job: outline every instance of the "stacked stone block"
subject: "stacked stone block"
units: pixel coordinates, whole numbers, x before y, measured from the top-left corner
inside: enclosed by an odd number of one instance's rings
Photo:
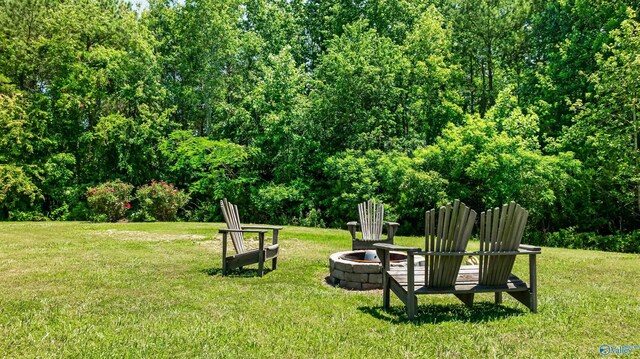
[[[366,263],[349,261],[341,258],[346,252],[339,252],[330,256],[330,271],[333,282],[344,288],[365,290],[382,288],[382,266],[378,263]]]

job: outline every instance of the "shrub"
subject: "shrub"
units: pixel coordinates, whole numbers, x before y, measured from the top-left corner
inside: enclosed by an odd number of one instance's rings
[[[260,187],[252,196],[252,200],[256,208],[259,213],[255,219],[262,223],[288,223],[292,219],[302,206],[303,196],[303,186],[299,183],[292,183],[291,185],[273,184],[267,184]]]
[[[38,211],[24,211],[14,210],[9,212],[9,220],[14,221],[47,221],[48,219],[46,216]]]
[[[593,232],[576,232],[574,227],[571,227],[551,233],[529,235],[527,239],[529,243],[539,245],[577,249],[584,249],[608,251],[631,253],[640,253],[640,230],[628,233],[620,233],[608,235],[599,235]]]
[[[139,188],[136,193],[136,197],[139,201],[141,216],[146,220],[175,221],[178,210],[188,203],[190,196],[174,187],[174,185],[163,182],[152,181],[150,185],[145,185]]]
[[[322,218],[322,214],[321,211],[314,208],[312,208],[304,218],[299,221],[299,225],[307,227],[311,227],[324,228],[327,226]]]
[[[20,166],[8,165],[0,164],[0,219],[7,219],[8,216],[13,220],[31,220],[30,217],[35,216],[40,216],[38,208],[43,199],[42,192],[33,181],[33,177],[30,173],[32,168]],[[13,214],[8,213],[13,211]]]
[[[94,214],[93,219],[96,221],[109,221],[114,222],[124,218],[127,211],[130,207],[131,193],[134,187],[130,184],[118,180],[112,182],[110,181],[88,189],[87,196],[88,204]]]

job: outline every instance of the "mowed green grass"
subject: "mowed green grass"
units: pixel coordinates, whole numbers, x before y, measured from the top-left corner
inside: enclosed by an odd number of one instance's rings
[[[420,311],[417,321],[408,323],[400,301],[392,295],[393,309],[388,313],[381,310],[381,291],[347,291],[326,285],[329,254],[350,248],[348,231],[286,227],[280,238],[282,250],[278,269],[258,279],[251,270],[221,278],[221,240],[217,232],[220,224],[192,223],[153,223],[105,224],[51,222],[47,223],[0,223],[0,357],[264,357],[287,358],[318,357],[596,357],[601,345],[640,345],[640,255],[546,248],[538,259],[539,314],[533,314],[507,295],[503,306],[492,305],[493,295],[477,295],[477,304],[469,310],[451,296],[419,296]],[[516,262],[516,273],[527,279],[527,261],[525,256]],[[421,246],[423,239],[399,237],[396,244]],[[640,357],[639,349],[626,357]]]

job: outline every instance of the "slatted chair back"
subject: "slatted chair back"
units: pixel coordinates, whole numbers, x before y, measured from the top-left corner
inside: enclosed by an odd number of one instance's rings
[[[477,213],[458,200],[455,200],[453,206],[450,204],[440,207],[438,211],[434,209],[427,211],[425,217],[426,247],[429,252],[460,252],[465,251],[476,219]],[[459,256],[434,255],[426,257],[425,270],[425,286],[440,288],[454,286],[463,258]]]
[[[358,205],[362,236],[364,241],[378,241],[381,239],[384,216],[384,204],[380,202],[376,202],[371,199]]]
[[[513,201],[508,204],[503,205],[501,209],[497,207],[481,213],[480,218],[480,251],[498,252],[513,251],[517,251],[523,236],[529,212]],[[497,256],[480,256],[479,267],[479,284],[484,285],[499,285],[506,284],[513,267],[516,256],[505,255]]]
[[[238,211],[238,207],[229,202],[228,202],[226,198],[220,201],[222,212],[228,229],[242,229]],[[234,248],[237,254],[244,253],[245,251],[243,234],[240,232],[231,232],[230,234]]]

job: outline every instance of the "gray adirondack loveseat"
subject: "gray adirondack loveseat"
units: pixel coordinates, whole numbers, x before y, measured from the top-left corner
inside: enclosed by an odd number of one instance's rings
[[[426,212],[426,226],[425,251],[415,247],[403,247],[384,243],[374,244],[383,267],[383,309],[389,309],[391,290],[405,305],[409,319],[413,319],[417,312],[417,295],[440,294],[453,294],[468,306],[472,305],[475,293],[495,292],[495,303],[501,303],[504,291],[526,306],[533,312],[537,312],[537,296],[536,255],[541,253],[540,248],[520,244],[529,212],[514,202],[492,210],[488,210],[480,214],[480,250],[472,252],[465,250],[474,224],[476,213],[457,200],[453,204],[441,207],[437,213],[435,209]],[[517,255],[529,255],[529,284],[523,281],[511,272]],[[390,250],[407,252],[408,262],[406,267],[391,267],[389,257]],[[467,256],[479,256],[479,265],[462,265],[462,259]],[[416,255],[424,256],[426,261],[424,266],[414,266],[414,259]]]

